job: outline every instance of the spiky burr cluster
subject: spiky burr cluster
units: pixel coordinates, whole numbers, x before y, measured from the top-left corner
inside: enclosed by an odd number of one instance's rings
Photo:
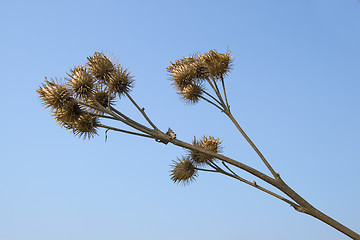
[[[196,103],[202,99],[216,107],[230,119],[237,129],[257,154],[270,172],[272,177],[243,163],[220,154],[222,150],[220,139],[209,136],[205,136],[200,139],[194,138],[192,145],[177,139],[177,135],[169,128],[167,132],[162,132],[150,119],[145,112],[145,108],[141,108],[129,94],[133,86],[133,78],[128,70],[117,64],[103,53],[96,52],[93,56],[87,57],[87,63],[71,69],[65,82],[47,79],[37,91],[41,100],[46,108],[50,108],[56,121],[62,126],[73,131],[74,135],[82,136],[86,139],[94,136],[99,128],[105,128],[105,142],[107,131],[111,130],[129,134],[153,139],[157,142],[165,144],[171,143],[177,146],[188,150],[188,154],[179,158],[172,164],[170,177],[173,182],[185,185],[195,180],[199,171],[204,171],[224,174],[262,191],[288,204],[298,211],[314,217],[333,227],[353,239],[360,240],[360,235],[321,212],[304,199],[286,184],[280,176],[271,166],[264,156],[240,126],[231,112],[227,97],[224,78],[230,70],[233,59],[229,51],[224,54],[211,50],[203,54],[197,54],[177,60],[167,68],[177,91],[187,103]],[[148,126],[139,123],[115,108],[115,97],[126,96],[147,121]],[[231,168],[244,171],[276,188],[286,195],[285,197],[241,176]],[[134,131],[117,128],[100,123],[100,119],[104,118],[119,121]],[[212,93],[207,92],[206,85],[211,89]]]
[[[181,183],[185,185],[194,181],[197,176],[197,171],[198,167],[209,165],[211,166],[215,160],[215,158],[208,154],[203,153],[195,150],[189,150],[189,153],[186,157],[182,157],[176,161],[173,162],[173,165],[171,165],[171,179],[176,183]],[[219,139],[212,136],[203,136],[199,141],[194,137],[193,145],[214,153],[220,153],[222,150],[221,142]]]
[[[186,102],[193,104],[198,102],[202,97],[205,90],[204,82],[211,82],[223,79],[231,69],[233,59],[230,51],[224,54],[211,50],[203,54],[195,54],[189,57],[185,57],[175,61],[167,69],[171,76],[171,79],[178,92]]]
[[[183,100],[190,104],[194,104],[198,102],[202,99],[215,106],[223,112],[230,113],[228,102],[226,95],[224,78],[230,71],[232,66],[233,58],[230,51],[223,53],[219,53],[213,49],[203,54],[194,54],[188,57],[184,57],[173,62],[167,69],[170,74],[172,83]],[[195,178],[198,167],[210,166],[212,168],[217,169],[215,158],[208,154],[198,151],[190,150],[188,156],[177,161],[172,165],[171,178],[174,182],[187,183],[192,182]],[[205,136],[198,141],[195,137],[192,143],[195,146],[214,153],[220,153],[222,148],[220,140],[211,136]],[[206,89],[206,85],[212,89],[215,95],[210,94]],[[219,81],[222,87],[221,91],[218,83]]]
[[[149,137],[158,141],[159,137],[176,138],[175,134],[162,133],[148,118],[143,109],[139,107],[129,94],[132,89],[134,80],[129,71],[118,64],[103,53],[95,52],[93,56],[88,57],[86,63],[70,69],[64,81],[52,80],[46,80],[37,91],[42,102],[46,108],[50,108],[57,123],[77,135],[88,139],[96,135],[99,127],[132,134],[144,137]],[[195,103],[201,98],[210,102],[214,99],[220,107],[226,108],[224,101],[217,100],[204,90],[206,82],[217,87],[213,90],[218,90],[216,82],[223,79],[230,69],[232,58],[229,51],[224,54],[211,50],[204,54],[199,54],[177,60],[167,68],[172,75],[172,79],[178,91],[188,102]],[[201,151],[189,150],[187,155],[174,161],[171,170],[171,179],[176,183],[186,184],[195,180],[199,167],[215,167],[216,159],[212,156]],[[124,95],[129,98],[146,119],[153,129],[148,128],[131,119],[123,113],[115,109],[115,99]],[[220,153],[222,149],[220,140],[211,136],[205,136],[200,139],[194,138],[192,145],[212,153]],[[120,121],[141,132],[132,132],[104,125],[99,122],[104,118],[109,118]],[[169,139],[163,139],[159,142],[167,143]],[[210,100],[205,97],[211,96]],[[208,95],[203,98],[203,94]]]
[[[95,54],[87,58],[87,62],[85,66],[81,65],[70,70],[64,82],[56,80],[46,80],[37,91],[41,100],[46,108],[50,108],[57,122],[62,126],[73,131],[75,135],[83,136],[84,139],[92,137],[97,133],[97,128],[100,124],[98,114],[103,114],[103,111],[99,111],[98,102],[103,108],[108,108],[112,106],[116,95],[120,96],[129,92],[133,86],[133,78],[128,70],[117,64],[103,53],[95,52]]]

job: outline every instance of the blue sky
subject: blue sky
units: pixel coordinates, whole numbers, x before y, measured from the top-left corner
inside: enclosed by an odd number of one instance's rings
[[[190,142],[194,136],[211,134],[223,140],[224,154],[264,171],[260,161],[224,115],[204,102],[190,107],[181,101],[170,83],[166,68],[170,62],[192,53],[215,49],[222,53],[230,49],[235,56],[233,70],[226,79],[230,104],[235,117],[286,182],[316,207],[355,231],[360,232],[360,155],[359,151],[360,55],[360,2],[356,0],[270,1],[263,0],[213,1],[4,1],[0,4],[1,48],[0,54],[2,126],[0,173],[0,240],[70,240],[121,239],[136,240],[219,239],[284,240],[317,239],[336,240],[348,238],[330,227],[310,217],[298,213],[282,202],[246,185],[216,174],[202,173],[194,184],[184,187],[172,183],[169,178],[169,164],[186,152],[174,146],[159,144],[151,140],[110,132],[105,143],[103,130],[91,141],[83,141],[55,124],[48,111],[43,109],[35,91],[43,81],[45,76],[63,78],[70,67],[85,63],[87,57],[98,51],[110,51],[123,66],[129,67],[136,80],[132,95],[161,129],[172,128],[179,139]],[[125,98],[118,105],[123,111],[137,119],[142,118]],[[251,176],[241,174],[253,181]]]

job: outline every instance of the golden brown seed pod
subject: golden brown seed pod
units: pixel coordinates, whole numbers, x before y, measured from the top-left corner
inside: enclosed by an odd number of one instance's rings
[[[67,104],[73,100],[73,98],[71,95],[71,90],[67,89],[65,85],[53,80],[48,81],[46,78],[45,83],[42,83],[42,86],[38,89],[36,91],[39,95],[39,97],[42,102],[45,106],[46,108],[50,107],[54,109],[62,108],[63,107]]]
[[[86,58],[88,59],[88,63],[86,64],[90,67],[90,71],[94,76],[96,78],[102,83],[107,83],[109,79],[110,75],[115,69],[115,65],[104,53],[96,52],[95,52],[93,56]]]
[[[206,150],[216,153],[220,153],[222,150],[221,141],[217,138],[211,137],[213,136],[207,136],[209,137],[204,136],[202,139],[198,140],[194,137],[193,144],[195,146],[203,148]],[[215,158],[210,155],[200,152],[192,150],[190,150],[190,156],[196,165],[197,164],[201,165],[206,164],[209,162],[213,161]]]
[[[176,60],[175,63],[171,63],[171,66],[167,67],[167,69],[171,76],[171,80],[173,80],[176,87],[181,89],[183,87],[196,82],[206,79],[207,75],[206,74],[206,67],[203,61],[199,60],[195,54],[193,57],[186,57],[179,60]]]
[[[74,122],[83,114],[84,114],[84,111],[80,106],[74,99],[73,101],[69,101],[65,106],[61,108],[57,108],[54,112],[54,116],[58,124],[59,124],[64,127],[73,125]]]
[[[179,89],[181,89],[186,86],[193,83],[194,79],[195,76],[192,68],[188,65],[180,65],[178,66],[172,70],[172,76],[173,84]]]
[[[174,63],[170,62],[170,66],[167,67],[168,72],[171,74],[173,73],[174,69],[178,68],[180,66],[189,65],[194,62],[196,61],[197,56],[192,56],[190,57],[184,57],[175,61]]]
[[[73,127],[73,133],[76,135],[85,139],[87,138],[89,139],[95,135],[96,133],[97,135],[97,131],[96,129],[99,123],[98,119],[97,117],[92,115],[89,113],[82,113],[79,118],[74,122]]]
[[[94,85],[94,81],[93,77],[84,66],[79,66],[70,70],[70,74],[67,74],[72,78],[70,79],[69,80],[69,84],[71,87],[76,97],[84,98],[92,94],[93,89]]]
[[[178,94],[180,94],[184,100],[188,103],[193,104],[197,103],[200,99],[203,93],[203,87],[199,84],[188,84],[188,85],[184,87],[180,90],[181,89],[177,89],[179,90]]]
[[[184,158],[184,157],[180,159],[178,157],[177,161],[173,161],[173,165],[171,165],[171,172],[170,177],[171,175],[171,180],[175,183],[180,183],[184,185],[185,185],[194,181],[197,176],[197,172],[193,163],[188,157]]]
[[[115,105],[114,104],[115,95],[114,94],[110,94],[109,91],[106,90],[102,88],[98,88],[93,92],[93,96],[97,102],[105,108],[106,108],[110,105],[111,106]],[[104,114],[104,112],[91,108],[89,108],[90,111],[99,114]],[[85,101],[89,104],[93,106],[96,106],[92,99],[89,98]]]
[[[204,62],[205,63],[207,67],[207,71],[208,75],[214,79],[219,79],[223,77],[231,70],[232,63],[233,61],[233,57],[229,55],[232,53],[229,50],[226,54],[219,53],[213,50],[211,50],[206,53],[198,56],[200,60]]]
[[[120,98],[122,94],[129,92],[133,86],[134,81],[132,76],[130,76],[130,71],[129,73],[128,69],[123,69],[119,64],[111,74],[109,78],[108,87],[110,93],[118,94]]]

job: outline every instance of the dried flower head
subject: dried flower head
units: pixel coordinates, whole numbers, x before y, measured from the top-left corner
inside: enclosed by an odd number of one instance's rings
[[[134,81],[132,76],[130,76],[130,71],[129,73],[128,69],[124,69],[120,66],[118,65],[114,71],[111,74],[109,78],[108,86],[109,92],[114,93],[119,95],[119,97],[123,94],[129,92],[133,86],[133,81]]]
[[[70,79],[69,80],[69,84],[71,87],[76,97],[79,97],[84,98],[92,94],[94,84],[94,80],[92,75],[88,72],[86,68],[82,66],[78,66],[70,70],[70,74],[67,74],[72,78]]]
[[[199,55],[199,59],[205,63],[207,67],[206,72],[207,70],[208,75],[212,77],[214,79],[219,79],[223,77],[228,73],[231,69],[233,58],[234,57],[230,56],[231,52],[229,50],[226,54],[219,53],[213,50],[211,50],[206,53],[202,55]]]
[[[37,92],[40,96],[39,97],[42,102],[45,106],[46,108],[50,107],[54,109],[61,108],[65,106],[70,102],[73,101],[73,98],[70,90],[66,88],[66,86],[65,85],[53,80],[47,81],[49,80],[45,79],[45,83],[42,83],[42,85],[40,88],[36,90]]]
[[[115,69],[115,64],[103,53],[97,52],[96,51],[92,57],[88,57],[88,62],[87,64],[90,68],[91,73],[93,74],[95,78],[99,79],[101,83],[107,83],[109,79],[110,75]]]
[[[220,153],[222,151],[221,142],[218,138],[215,138],[211,136],[206,137],[205,135],[202,139],[198,140],[194,137],[193,144],[195,146],[203,148],[206,150],[216,153]],[[190,156],[194,163],[201,165],[209,162],[214,160],[214,157],[208,154],[192,150],[190,150]]]
[[[170,177],[171,175],[171,180],[175,183],[181,183],[185,185],[194,181],[197,175],[197,172],[193,163],[190,159],[189,157],[184,158],[184,157],[180,159],[178,157],[177,161],[173,161],[173,165],[171,165],[171,172]]]
[[[63,107],[61,108],[57,108],[53,113],[57,123],[64,127],[71,126],[72,126],[75,121],[77,121],[82,114],[84,114],[84,112],[83,110],[78,103],[74,100],[73,101],[69,101],[69,103]]]
[[[94,136],[97,132],[96,129],[99,123],[98,119],[96,116],[92,115],[89,113],[82,113],[79,118],[74,122],[73,127],[73,133],[78,136],[81,137],[83,136],[84,139],[88,138],[89,139]]]
[[[174,85],[179,89],[180,87],[180,89],[190,84],[201,81],[201,80],[206,79],[206,67],[203,61],[199,60],[195,54],[194,56],[190,57],[186,57],[179,60],[176,60],[174,64],[171,61],[171,66],[167,67],[167,69],[171,76],[171,80],[175,81],[174,82]]]
[[[178,95],[179,93],[186,102],[187,100],[187,103],[193,104],[197,103],[200,99],[203,93],[203,87],[199,84],[188,84],[188,85],[179,90]]]
[[[173,83],[176,87],[180,89],[194,82],[194,73],[192,67],[184,64],[185,65],[180,65],[173,69],[172,72],[172,77]]]
[[[98,88],[93,92],[93,96],[98,103],[104,107],[107,108],[109,105],[112,106],[114,105],[114,101],[115,97],[114,94],[110,94],[109,91],[105,90],[103,89],[105,88]],[[96,105],[91,98],[89,98],[85,101],[89,104],[93,106],[97,106]],[[95,113],[100,114],[104,114],[104,112],[102,111],[98,111],[94,109],[88,109]]]

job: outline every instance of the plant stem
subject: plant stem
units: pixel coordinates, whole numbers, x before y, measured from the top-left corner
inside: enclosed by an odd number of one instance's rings
[[[91,115],[101,118],[105,118],[113,120],[118,120],[116,119],[115,118],[110,116],[97,114],[93,113],[90,112]]]
[[[304,199],[297,193],[292,189],[280,178],[277,181],[278,183],[276,187],[283,192],[292,199],[298,203],[301,207],[298,209],[295,208],[297,211],[302,212],[308,215],[312,216],[317,219],[336,229],[351,238],[355,240],[360,240],[360,235],[343,225],[320,211],[313,206]]]
[[[115,114],[109,109],[104,108],[91,94],[91,98],[95,104],[101,111],[110,115],[114,117],[115,119],[120,121],[131,127],[132,127],[140,131],[150,135],[153,136],[157,136],[157,138],[159,134],[155,133],[153,130],[149,130],[143,127],[139,124],[135,122],[135,123],[129,121],[122,118]]]
[[[222,103],[213,96],[206,91],[204,90],[201,91],[204,93],[215,101],[220,105],[222,105]]]
[[[221,80],[224,94],[225,102],[226,102],[226,106],[229,110],[230,107],[228,103],[227,94],[226,93],[225,84],[223,76],[221,76]]]
[[[124,118],[125,121],[129,121],[128,122],[133,124],[140,128],[144,129],[148,131],[153,131],[153,130],[133,120],[129,117],[124,114],[113,107],[110,107],[110,109],[113,113],[114,112],[120,116],[120,117]],[[130,126],[132,125],[126,124]]]
[[[215,83],[213,84],[209,78],[207,81],[212,88],[215,93],[216,94],[218,98],[221,103],[221,106],[225,108],[226,107],[223,100],[221,95],[219,91],[218,92],[217,84],[215,88],[214,84],[216,84],[215,79],[213,82]]]
[[[210,172],[218,172],[214,170],[205,169],[195,167],[196,170]]]
[[[224,110],[223,108],[219,106],[215,103],[208,99],[202,96],[200,96],[200,98],[206,101],[216,107],[220,110],[221,110],[222,113]]]
[[[296,203],[285,198],[265,188],[258,185],[255,181],[253,182],[252,182],[240,177],[236,174],[223,162],[224,166],[230,171],[234,174],[230,174],[225,171],[220,172],[225,175],[229,176],[247,184],[256,188],[279,199],[289,204],[296,209],[297,208],[301,207],[300,206],[296,204]]]
[[[242,163],[230,158],[220,154],[207,150],[203,148],[192,145],[177,139],[170,139],[169,141],[173,144],[187,149],[196,151],[204,153],[237,167],[257,177],[275,187],[284,193],[294,201],[298,205],[292,205],[294,209],[300,212],[310,215],[336,229],[346,235],[355,240],[360,240],[360,235],[345,226],[328,216],[318,210],[309,203],[297,193],[292,189],[277,175],[276,179],[272,178],[265,174]]]
[[[240,126],[236,120],[233,116],[230,111],[230,109],[226,109],[225,113],[231,120],[237,128],[242,135],[255,151],[272,174],[276,179],[279,178],[279,174],[274,171],[274,170],[263,155],[260,151]]]
[[[125,92],[126,95],[135,106],[141,113],[143,116],[153,128],[154,130],[158,130],[158,129],[155,125],[149,118],[146,114],[144,108],[140,108],[138,105],[133,99],[130,95],[129,93]]]
[[[125,133],[133,135],[142,136],[140,137],[155,138],[152,136],[143,134],[129,131],[121,129],[116,128],[109,126],[101,124],[98,124],[99,127],[105,128],[111,130]]]

